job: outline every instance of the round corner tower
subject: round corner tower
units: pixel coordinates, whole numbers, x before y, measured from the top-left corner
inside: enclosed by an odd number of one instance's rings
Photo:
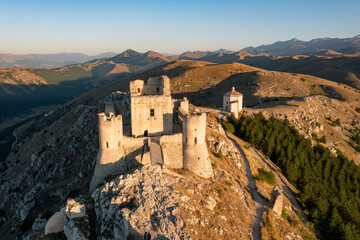
[[[96,163],[94,174],[90,184],[90,191],[92,191],[103,181],[106,176],[118,174],[125,169],[123,158],[123,132],[122,115],[115,116],[111,111],[108,116],[104,113],[99,113],[99,150]]]
[[[212,168],[207,148],[205,139],[206,131],[206,113],[194,113],[190,114],[185,114],[183,121],[183,148],[184,168],[193,172],[199,176],[206,178],[213,176]]]
[[[117,115],[115,118],[115,115],[111,112],[107,117],[105,113],[100,113],[99,116],[99,143],[100,149],[105,151],[108,150],[117,150],[122,149],[123,139],[123,132],[122,115]]]

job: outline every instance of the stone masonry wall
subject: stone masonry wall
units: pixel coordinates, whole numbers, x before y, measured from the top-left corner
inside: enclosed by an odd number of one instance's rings
[[[183,168],[183,154],[182,137],[182,133],[178,133],[178,134],[169,135],[165,135],[160,137],[160,144],[162,151],[163,157],[163,161],[164,165],[170,168]]]

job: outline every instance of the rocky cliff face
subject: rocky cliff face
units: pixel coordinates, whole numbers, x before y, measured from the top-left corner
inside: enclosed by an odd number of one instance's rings
[[[54,112],[46,114],[26,128],[36,127],[40,130],[31,136],[24,138],[16,144],[12,155],[4,162],[0,166],[2,170],[1,176],[0,197],[1,220],[0,237],[19,236],[33,228],[34,219],[40,219],[34,222],[42,221],[50,217],[52,213],[59,210],[59,206],[63,205],[68,197],[88,192],[88,183],[93,173],[96,155],[98,150],[98,138],[97,113],[104,110],[104,102],[114,100],[121,100],[123,95],[115,93],[100,101],[95,105],[80,105],[61,108]],[[18,129],[20,135],[28,129]]]

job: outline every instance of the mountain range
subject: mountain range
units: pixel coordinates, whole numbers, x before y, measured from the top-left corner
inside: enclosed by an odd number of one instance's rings
[[[92,55],[92,56],[80,53],[69,53],[47,54],[28,54],[24,55],[14,54],[0,53],[0,67],[10,68],[15,67],[19,67],[42,68],[49,68],[62,66],[74,64],[83,63],[89,61],[93,59],[106,58],[111,57],[116,55],[116,53],[108,52],[109,53],[104,53],[96,55]]]
[[[240,50],[246,51],[254,55],[289,56],[300,55],[328,55],[332,56],[357,54],[360,53],[360,35],[350,38],[320,38],[307,41],[303,41],[295,38],[285,41],[279,41],[272,44],[257,46],[259,47],[247,47]],[[118,54],[111,52],[91,56],[80,53],[39,54],[28,54],[24,55],[14,54],[0,53],[0,67],[10,68],[15,67],[46,68],[50,68],[82,63],[95,59],[109,58]],[[172,60],[176,59],[197,58],[204,57],[208,55],[219,54],[230,54],[238,52],[221,48],[215,51],[188,51],[178,55],[163,53],[162,55]]]
[[[294,38],[290,40],[286,41],[279,41],[272,44],[267,45],[263,45],[256,47],[249,47],[242,49],[251,53],[256,54],[266,54],[280,56],[290,56],[303,54],[308,55],[315,55],[323,50],[328,51],[334,51],[335,54],[355,54],[360,52],[360,35],[350,38],[321,38],[315,39],[308,41],[304,41]]]

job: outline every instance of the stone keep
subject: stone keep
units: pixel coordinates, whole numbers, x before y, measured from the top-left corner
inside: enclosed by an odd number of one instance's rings
[[[243,106],[243,95],[240,93],[235,91],[235,87],[232,87],[232,91],[225,93],[225,95],[223,97],[223,109],[230,112],[235,116],[233,117],[238,118],[239,114],[240,111],[241,113]]]
[[[113,112],[110,112],[107,116],[104,112],[99,114],[99,152],[98,152],[96,165],[94,173],[92,180],[90,184],[90,191],[95,189],[99,183],[103,181],[106,176],[118,174],[126,170],[126,166],[123,160],[124,155],[123,150],[123,132],[122,115],[115,116]]]
[[[159,77],[152,77],[148,79],[146,84],[141,80],[130,81],[131,121],[131,132],[133,137],[144,136],[159,136],[165,134],[171,134],[173,130],[173,102],[170,93],[170,79],[166,76]]]
[[[206,113],[195,112],[195,113],[185,115],[183,121],[183,160],[184,168],[193,172],[199,176],[206,178],[212,177],[213,173],[211,164],[207,148],[205,139],[206,131]]]

